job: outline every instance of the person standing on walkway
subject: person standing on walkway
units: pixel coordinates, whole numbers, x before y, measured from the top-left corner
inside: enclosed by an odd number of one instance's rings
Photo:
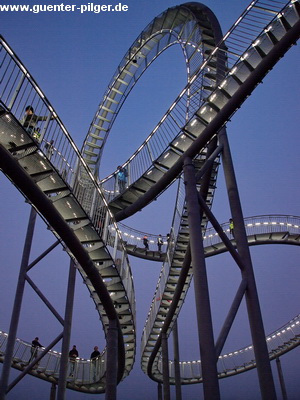
[[[157,239],[158,252],[160,253],[162,252],[162,248],[163,242],[162,236],[160,233]]]
[[[39,348],[44,347],[39,343],[39,339],[40,338],[36,337],[35,338],[32,342],[30,352],[31,350],[31,356],[28,363],[30,363],[34,360],[33,359],[37,358],[38,354],[38,348],[41,347]]]
[[[69,352],[70,370],[70,376],[73,376],[75,371],[76,358],[79,357],[79,354],[75,344]]]
[[[91,361],[91,374],[93,377],[93,381],[96,381],[97,373],[98,372],[99,360],[100,353],[98,349],[98,346],[95,346],[94,349],[94,351],[92,352],[90,357]]]
[[[229,228],[230,236],[231,234],[234,239],[234,225],[233,220],[231,217],[229,220]]]

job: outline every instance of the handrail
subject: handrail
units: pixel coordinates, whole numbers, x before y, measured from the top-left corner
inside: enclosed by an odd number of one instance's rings
[[[178,96],[161,120],[135,153],[122,165],[128,169],[128,183],[131,184],[139,178],[168,146],[174,135],[187,121],[203,95],[210,92],[202,88],[202,81],[198,81],[196,74],[203,59],[210,52],[211,44],[200,40],[203,28],[212,38],[219,29],[218,23],[212,12],[201,3],[187,3],[178,6],[169,8],[151,21],[129,48],[113,76],[95,115],[84,143],[82,153],[92,170],[97,176],[103,149],[112,126],[125,100],[135,85],[146,70],[155,60],[159,55],[171,46],[178,44],[181,48],[185,59],[188,85]],[[117,170],[101,181],[108,201],[120,193],[115,184],[115,178]],[[216,60],[212,60],[212,65],[207,65],[207,71],[212,71]]]
[[[299,25],[299,17],[295,3],[299,6],[299,2],[296,1],[281,3],[286,6],[282,10],[280,2],[276,2],[276,9],[273,8],[274,4],[270,2],[266,2],[254,1],[240,18],[229,33],[225,35],[219,46],[213,50],[212,55],[224,48],[230,52],[230,46],[225,46],[225,41],[230,37],[234,37],[233,33],[240,27],[241,21],[247,21],[246,16],[253,17],[259,8],[259,13],[266,13],[266,18],[258,24],[263,24],[265,29],[254,31],[255,40],[248,41],[246,47],[242,47],[241,51],[238,50],[234,52],[234,63],[228,65],[231,67],[224,80],[222,80],[207,101],[203,103],[193,119],[189,123],[186,128],[188,133],[197,133],[197,126],[200,131],[197,145],[205,142],[201,135],[201,126],[203,131],[207,125],[207,138],[210,133],[209,129],[210,123],[218,114],[218,110],[221,110],[247,78],[264,57],[270,52],[273,46],[288,33],[289,27],[297,26],[293,33],[293,40],[295,40]],[[176,274],[176,269],[177,263],[174,261],[174,273],[171,277],[169,274],[168,258],[166,258],[159,280],[147,319],[143,334],[142,343],[142,369],[149,372],[148,363],[155,338],[159,338],[160,328],[166,315],[166,311],[169,307],[167,298],[172,298],[173,289],[172,286],[176,286],[176,278],[172,277]],[[152,364],[153,369],[153,373],[152,377],[161,375],[157,366],[158,360]],[[182,299],[174,316],[174,321],[179,313],[183,299]],[[189,274],[185,285],[188,287],[191,277]],[[196,150],[196,145],[189,154]],[[229,106],[225,111],[229,114]],[[265,4],[262,10],[260,4]],[[209,241],[214,236],[210,235]],[[170,332],[171,327],[170,325],[168,332]],[[287,42],[287,46],[292,44]],[[254,81],[249,86],[249,90]],[[211,126],[216,126],[217,122]]]
[[[102,352],[99,357],[93,360],[77,357],[74,363],[69,363],[68,371],[67,386],[73,389],[75,385],[77,391],[78,390],[87,393],[103,391],[104,386],[101,380],[105,376],[106,362],[105,360],[106,356],[105,352]],[[57,379],[59,375],[61,353],[59,351],[51,350],[28,372],[31,374],[45,380]],[[32,352],[32,344],[17,338],[15,342],[12,364],[13,367],[20,370],[24,370],[28,365],[38,357],[39,353],[43,351],[43,347],[35,349],[34,355]],[[3,362],[6,346],[8,334],[6,332],[0,331],[0,361]]]
[[[217,78],[214,74],[212,65],[216,63],[216,57],[219,52],[223,53],[226,58],[226,71],[218,64],[220,75],[234,69],[241,58],[249,56],[246,51],[251,49],[251,43],[255,43],[255,39],[263,33],[264,29],[275,20],[285,5],[290,3],[283,1],[274,2],[269,0],[265,1],[257,0],[252,2],[236,22],[224,36],[220,43],[211,51],[200,49],[203,44],[195,46],[193,42],[186,43],[188,49],[188,44],[196,51],[207,53],[202,62],[189,77],[187,84],[145,140],[137,150],[123,165],[128,171],[128,179],[127,188],[131,185],[141,176],[149,170],[154,161],[162,157],[168,153],[171,143],[173,148],[175,143],[179,139],[183,129],[192,118],[194,113],[203,105],[216,86]],[[116,183],[117,170],[100,181],[108,202],[121,193]],[[122,71],[127,68],[129,55],[126,54],[117,71]],[[112,126],[112,120],[104,132],[107,136]],[[141,46],[139,37],[130,48],[138,48],[136,42]],[[153,38],[146,39],[144,34],[143,39],[143,47]],[[244,34],[244,29],[247,30],[246,39],[240,40]],[[113,121],[117,116],[117,110],[114,110]],[[98,156],[100,160],[103,149],[104,143]],[[110,83],[108,91],[114,84]],[[106,101],[106,94],[103,101]]]
[[[278,215],[261,215],[244,218],[245,226],[249,244],[253,245],[260,244],[275,244],[300,245],[300,216]],[[166,316],[166,311],[162,312],[160,308],[167,310],[171,303],[172,295],[168,296],[169,289],[167,288],[169,272],[172,267],[167,256],[159,278],[159,279],[143,331],[142,342],[142,368],[146,370],[150,349],[153,345],[149,344],[148,339],[154,344],[155,338],[159,338],[159,328],[163,323],[162,315]],[[268,335],[266,339],[268,344],[270,359],[271,359],[292,349],[300,343],[300,316],[298,316],[274,332]],[[255,359],[253,351],[253,346],[248,346],[242,349],[236,350],[231,353],[223,354],[219,357],[218,365],[219,377],[224,377],[242,372],[255,367]],[[195,360],[180,363],[182,384],[202,382],[201,367],[201,360]],[[218,247],[222,242],[213,228],[208,228],[203,239],[205,256],[208,257],[222,251],[226,251],[226,247]],[[221,226],[228,237],[234,244],[234,236],[230,233],[228,222],[221,224]],[[161,358],[158,356],[155,375],[158,380],[162,373],[162,369]],[[171,360],[169,363],[170,373],[170,382],[174,384],[174,364]],[[180,303],[177,308],[176,312],[178,317],[182,304]],[[190,272],[187,283],[187,287],[192,277]],[[174,273],[172,283],[175,284]],[[184,295],[180,300],[184,302]],[[160,312],[160,318],[156,318]]]
[[[131,331],[127,329],[123,331],[119,328],[125,344],[130,341],[133,352],[127,352],[125,356],[127,360],[123,378],[129,373],[133,365],[135,349],[135,299],[132,275],[125,248],[115,220],[108,208],[108,205],[99,186],[68,132],[57,115],[53,107],[28,71],[1,35],[0,38],[0,63],[1,67],[0,92],[1,104],[5,111],[1,119],[9,124],[13,121],[19,141],[12,136],[10,141],[4,144],[12,150],[16,148],[19,153],[14,157],[24,157],[29,154],[31,148],[39,147],[39,151],[45,158],[45,163],[41,162],[42,167],[46,169],[46,162],[49,162],[64,183],[66,191],[72,192],[72,198],[79,203],[94,231],[103,244],[103,250],[107,255],[107,259],[111,259],[111,263],[115,265],[116,276],[124,290],[128,313],[131,317],[132,324],[126,324],[132,327]],[[30,132],[25,123],[22,131],[22,125],[27,106],[34,108],[34,114],[38,116],[38,129],[36,125]],[[99,304],[93,293],[94,289],[89,279],[87,279],[87,286],[91,293],[97,309],[100,316],[106,318],[106,304]],[[115,293],[109,286],[110,282],[104,279],[110,302],[118,304]],[[117,233],[113,238],[107,229],[108,226],[113,227]],[[73,220],[65,222],[70,224],[78,222],[75,214]],[[96,265],[98,272],[101,277],[101,268]],[[107,329],[107,324],[103,324],[104,329]],[[89,245],[82,245],[88,249]],[[82,270],[80,264],[78,268]],[[119,312],[117,307],[115,312]]]

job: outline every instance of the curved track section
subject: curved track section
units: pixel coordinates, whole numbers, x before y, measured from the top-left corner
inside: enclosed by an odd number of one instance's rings
[[[179,128],[183,126],[197,108],[203,95],[209,95],[216,79],[216,57],[211,57],[206,66],[206,89],[203,88],[203,76],[197,76],[200,67],[222,37],[218,21],[212,12],[203,4],[192,2],[170,8],[155,18],[141,33],[131,46],[115,72],[95,115],[84,143],[82,151],[83,156],[94,174],[98,175],[101,156],[104,146],[114,122],[125,100],[142,75],[152,63],[163,51],[176,44],[180,45],[185,59],[188,82],[188,86],[178,97],[167,112],[168,118],[174,132],[170,128],[166,130],[162,120],[136,152],[140,154],[139,160],[135,160],[136,154],[126,164],[129,174],[129,182],[134,183],[141,175],[141,168],[145,172],[157,157],[165,150],[166,146],[172,139]],[[102,182],[106,189],[106,194],[110,199],[121,193],[115,186],[114,173]],[[188,146],[189,142],[187,139],[185,144],[175,146],[174,151],[179,154]],[[146,185],[135,186],[135,190],[145,192],[149,186]],[[144,159],[141,167],[140,161],[142,157]],[[149,179],[154,178],[154,172]]]
[[[202,64],[190,81],[136,153],[124,164],[128,172],[128,181],[126,190],[122,193],[116,186],[116,173],[101,181],[102,187],[118,222],[132,215],[147,205],[161,193],[179,176],[182,170],[183,160],[186,156],[193,158],[204,152],[208,144],[220,129],[231,117],[275,64],[299,38],[299,1],[284,2],[254,1],[247,9],[216,47],[210,49],[210,54],[205,57]],[[190,93],[194,93],[195,97],[193,102],[189,101]],[[190,111],[186,113],[186,104],[192,104]],[[245,29],[247,33],[246,40],[242,33]]]
[[[208,164],[212,153],[214,156],[213,161],[222,150],[217,148],[218,132],[236,111],[278,61],[299,38],[300,34],[299,1],[279,2],[263,1],[253,1],[221,41],[212,49],[188,84],[135,155],[130,158],[124,165],[127,169],[129,178],[126,190],[122,192],[115,187],[115,173],[101,182],[112,211],[116,215],[116,220],[120,221],[140,210],[152,201],[161,193],[180,175],[185,157],[189,157],[197,161],[203,157],[203,164],[199,165],[199,169]],[[153,379],[161,375],[157,354],[160,346],[160,331],[168,316],[169,328],[178,314],[191,278],[189,274],[180,280],[180,272],[185,254],[188,250],[189,234],[184,206],[179,205],[178,220],[173,224],[174,235],[171,239],[173,244],[169,250],[158,285],[160,303],[152,306],[143,337],[142,369]],[[198,92],[203,94],[208,87],[210,92],[199,96],[200,105],[192,110],[185,124],[177,116],[181,107],[185,110],[190,89],[195,81],[198,85]],[[149,143],[157,132],[156,140],[159,144],[163,143],[163,135],[158,135],[159,128],[163,132],[169,124],[171,125],[170,133],[178,132],[161,153],[163,146],[159,147],[159,154],[155,153]],[[217,171],[217,166],[209,168],[212,179],[208,186],[205,198],[208,205],[212,202]],[[169,310],[174,290],[180,281],[181,293],[177,309]],[[211,61],[215,65],[213,77],[210,69]],[[184,197],[180,201],[184,205]]]
[[[300,245],[300,217],[281,215],[264,215],[262,216],[249,217],[245,219],[245,225],[249,245],[273,244]],[[277,330],[269,334],[266,338],[268,345],[270,359],[274,359],[291,350],[300,344],[300,315],[297,316]],[[226,377],[246,371],[255,367],[255,359],[252,346],[247,347],[219,356],[218,369],[220,378]],[[58,378],[59,373],[60,353],[53,351],[49,351],[36,369],[29,371],[34,376],[46,380]],[[94,380],[93,366],[90,360],[77,358],[74,377],[69,377],[68,384],[76,386],[80,380],[87,385],[91,385]],[[201,371],[201,364],[199,360],[180,363],[180,371],[183,384],[202,382]],[[218,233],[211,229],[207,229],[204,240],[206,258],[227,251]],[[30,357],[31,344],[17,338],[13,358],[13,367],[20,370],[25,368]],[[0,361],[3,362],[7,339],[6,332],[0,332]],[[97,369],[99,376],[104,375],[105,361],[105,353],[102,353],[97,361],[98,365]],[[229,225],[226,223],[221,225],[225,234],[234,242],[229,230]],[[169,367],[171,378],[170,382],[174,384],[174,363],[170,360]],[[157,303],[159,293],[156,293],[152,303]],[[158,367],[162,371],[161,360]],[[158,380],[163,377],[155,376]]]
[[[299,9],[299,2],[290,2],[281,9],[278,3],[275,10],[273,3],[264,3],[264,7],[260,2],[253,2],[233,27],[225,36],[220,46],[226,45],[228,57],[228,69],[225,79],[220,82],[214,92],[200,108],[185,128],[185,132],[192,133],[199,136],[184,154],[149,191],[133,204],[117,214],[117,219],[121,219],[134,212],[140,207],[144,207],[151,199],[151,195],[156,196],[162,188],[170,182],[182,167],[184,156],[194,157],[197,153],[215,134],[229,116],[236,111],[237,104],[241,104],[277,61],[300,36]],[[152,304],[147,320],[143,336],[142,363],[142,369],[153,379],[161,378],[161,371],[159,365],[159,354],[162,325],[169,333],[179,312],[190,282],[191,277],[190,273],[184,277],[180,275],[183,261],[185,254],[188,249],[189,236],[184,206],[180,206],[178,212],[178,219],[173,224],[175,235],[173,240],[174,246],[166,260],[158,284],[157,291],[154,298],[159,300]],[[240,46],[236,44],[240,38],[240,30],[244,27],[249,27],[249,22],[253,28],[249,36],[253,33],[253,39],[248,45],[243,41]],[[270,22],[261,30],[261,15],[262,11]],[[174,290],[180,285],[181,293],[174,302]],[[234,44],[239,48],[230,51]],[[180,202],[184,203],[184,193]],[[189,382],[193,383],[193,377]]]
[[[40,214],[74,261],[88,288],[102,321],[103,327],[106,333],[110,319],[117,321],[119,339],[118,358],[119,356],[118,381],[124,379],[129,373],[134,363],[136,343],[135,326],[135,303],[133,282],[126,251],[117,227],[101,191],[68,133],[39,87],[5,41],[1,37],[1,81],[0,90],[1,96],[0,119],[0,168]],[[36,140],[21,126],[20,121],[29,103],[34,109],[36,114],[43,116],[39,128],[40,140]],[[88,382],[84,379],[79,379],[74,383],[68,383],[68,387],[80,391],[101,393],[105,391],[105,380],[106,360],[96,382]],[[113,225],[115,229],[114,235],[109,234]],[[84,174],[84,181],[80,178]]]
[[[0,167],[43,217],[74,259],[89,289],[106,330],[108,320],[119,319],[119,381],[127,375],[132,368],[135,352],[135,309],[132,279],[123,243],[112,213],[118,222],[146,206],[180,175],[185,157],[193,158],[198,169],[207,168],[205,198],[208,205],[212,202],[218,165],[218,132],[276,63],[300,37],[300,1],[258,1],[253,1],[231,29],[218,44],[221,34],[218,23],[209,9],[196,3],[188,3],[168,10],[152,22],[130,49],[99,108],[83,148],[84,159],[80,154],[47,99],[5,41],[1,38],[1,57]],[[188,65],[188,83],[141,147],[125,164],[128,171],[128,183],[125,192],[116,189],[114,173],[101,182],[103,192],[96,182],[101,153],[107,136],[101,137],[102,132],[108,133],[116,115],[137,79],[169,43],[174,36],[174,42],[181,42]],[[166,272],[157,285],[161,295],[160,305],[153,305],[144,331],[142,367],[154,380],[161,380],[159,353],[160,328],[169,313],[170,323],[175,320],[190,282],[190,274],[182,282],[182,289],[177,309],[170,304],[173,288],[178,284],[183,258],[188,249],[189,237],[184,198],[179,195],[167,257]],[[40,140],[36,142],[19,123],[28,103],[33,106],[36,113],[45,117],[41,123]],[[69,387],[77,390],[100,392],[105,391],[105,377],[101,376],[96,384],[77,382]],[[202,379],[195,373],[186,378],[185,383],[193,383]],[[246,26],[247,39],[241,34]],[[115,234],[111,233],[110,226],[114,226]],[[140,70],[135,77],[134,68]],[[292,324],[286,330],[293,330]]]
[[[183,239],[184,234],[183,230],[179,230],[174,243],[169,249],[161,272],[156,290],[143,332],[142,343],[142,369],[155,380],[162,381],[162,367],[159,347],[161,330],[163,326],[167,324],[167,333],[169,334],[182,306],[192,278],[192,271],[190,267],[185,281],[181,281],[181,265],[183,257],[182,253],[184,242],[187,247],[188,238]],[[249,217],[245,219],[245,225],[249,245],[276,244],[300,245],[300,218],[295,216],[270,215],[266,216]],[[285,353],[300,344],[299,327],[299,315],[290,322],[267,337],[270,359]],[[219,378],[242,372],[255,367],[255,359],[252,345],[245,348],[236,350],[229,354],[225,354],[219,357],[218,366]],[[205,256],[210,257],[228,251],[217,232],[212,228],[206,230],[203,240]],[[198,383],[202,381],[201,368],[201,360],[180,363],[181,384]],[[175,383],[174,362],[169,362],[170,378],[170,383]],[[221,225],[223,231],[234,244],[234,238],[230,235],[228,222]],[[182,290],[179,299],[175,294],[177,285],[181,285]],[[173,254],[173,262],[169,262]],[[174,312],[169,312],[172,307]],[[152,358],[152,364],[148,364]],[[152,356],[154,352],[156,357]]]

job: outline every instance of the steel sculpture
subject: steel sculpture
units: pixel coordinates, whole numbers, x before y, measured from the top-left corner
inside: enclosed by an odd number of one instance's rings
[[[142,368],[153,380],[164,383],[164,398],[169,398],[169,383],[185,383],[203,382],[205,399],[220,399],[217,379],[257,367],[262,399],[276,399],[269,360],[298,346],[298,316],[280,330],[287,338],[284,345],[273,344],[274,332],[265,339],[263,325],[247,241],[251,244],[241,209],[225,124],[278,61],[300,37],[300,3],[296,0],[275,2],[254,0],[224,37],[214,14],[201,3],[187,3],[168,9],[152,21],[132,44],[118,68],[97,111],[80,152],[40,88],[3,38],[1,55],[0,168],[42,217],[71,257],[72,262],[83,277],[102,320],[110,356],[102,358],[104,365],[96,383],[88,376],[70,383],[66,381],[64,363],[65,349],[61,357],[58,398],[63,399],[65,385],[74,390],[106,394],[107,399],[116,399],[116,384],[130,373],[135,359],[135,303],[132,278],[126,252],[144,257],[138,246],[132,246],[124,237],[123,225],[116,224],[145,207],[178,178],[177,210],[172,231],[163,256],[153,251],[146,258],[164,258],[161,277],[154,298],[160,298],[159,304],[152,302],[142,338]],[[121,166],[127,170],[127,182],[121,189],[116,184],[116,171],[103,180],[99,178],[100,162],[106,140],[121,107],[141,75],[163,51],[175,43],[181,46],[187,65],[187,84],[152,132],[132,157]],[[241,272],[241,283],[215,346],[211,324],[210,307],[207,294],[205,257],[229,250]],[[206,307],[196,303],[200,350],[203,342],[210,353],[201,350],[201,360],[186,364],[168,361],[167,339],[174,326],[193,275],[196,295]],[[234,369],[225,365],[229,355],[220,355],[240,301],[245,295],[254,344],[229,356],[235,363]],[[212,214],[212,203],[220,160],[225,172],[229,201],[235,226],[235,235],[232,239]],[[19,369],[37,376],[36,372],[24,365],[14,351],[15,343],[26,352],[28,345],[15,337],[19,314],[14,311],[6,348],[0,354],[0,360],[4,362],[0,398],[4,399],[10,388],[8,380],[11,361]],[[255,241],[299,244],[298,235],[275,219],[270,228],[280,228],[267,237],[263,233],[255,236]],[[29,101],[44,118],[38,136],[33,137],[19,122]],[[65,318],[60,318],[64,329],[51,345],[62,339],[67,343],[70,332],[66,328],[71,316],[66,313]],[[206,246],[208,220],[214,228],[219,242]],[[47,346],[38,360],[57,359]],[[240,41],[240,28],[249,27],[247,41]],[[44,369],[39,377],[53,382],[54,375],[47,375]],[[251,354],[249,361],[241,363],[237,355]],[[29,281],[25,259],[22,279]],[[68,299],[72,301],[72,287]],[[15,301],[21,306],[21,297]],[[192,221],[189,216],[196,211]],[[81,368],[88,363],[83,360]]]

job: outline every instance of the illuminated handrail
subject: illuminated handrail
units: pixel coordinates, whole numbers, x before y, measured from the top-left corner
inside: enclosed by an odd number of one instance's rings
[[[184,129],[189,123],[194,115],[207,101],[210,95],[212,101],[213,92],[220,80],[227,81],[221,77],[225,75],[230,76],[240,61],[250,57],[251,51],[257,42],[257,38],[263,34],[265,29],[270,29],[271,23],[278,20],[284,14],[280,12],[285,6],[294,2],[278,1],[279,2],[257,0],[252,2],[242,15],[224,36],[223,40],[211,51],[209,56],[205,56],[200,64],[189,78],[188,83],[140,147],[123,165],[128,170],[128,177],[127,188],[142,176],[148,172],[155,161],[167,157],[171,148],[176,148],[176,142],[180,141],[182,135],[185,135]],[[108,202],[121,193],[116,183],[117,170],[101,181]],[[213,70],[212,65],[216,63],[217,57],[222,52],[226,59],[225,68],[218,64],[218,76]],[[194,50],[205,54],[205,44],[201,44],[195,47],[194,43],[189,43]],[[128,66],[128,53],[122,61],[118,70],[122,71]],[[105,135],[107,135],[118,113],[115,109],[113,119],[106,128]],[[153,38],[142,34],[143,38],[143,45]],[[134,43],[131,48],[138,48],[138,44]],[[136,40],[141,47],[140,39]],[[114,85],[111,83],[108,90]],[[244,31],[247,31],[245,39]],[[104,148],[101,144],[101,152]],[[287,8],[285,15],[289,12]]]
[[[269,236],[262,243],[282,243],[300,245],[300,217],[287,215],[263,215],[244,218],[245,223],[246,233],[252,245],[260,243],[260,237]],[[143,369],[147,364],[146,359],[149,352],[149,337],[153,344],[155,339],[159,337],[160,328],[163,324],[162,318],[157,318],[160,308],[168,309],[172,301],[172,295],[168,301],[168,290],[167,285],[169,272],[172,266],[167,257],[163,266],[143,332],[142,343],[142,351],[144,351],[144,362]],[[300,344],[300,316],[298,315],[282,327],[268,335],[266,339],[268,346],[270,359],[285,353]],[[223,377],[243,372],[256,366],[255,361],[253,346],[247,346],[247,347],[219,356],[218,367],[219,377]],[[202,382],[201,367],[201,360],[180,362],[181,374],[182,383]],[[222,243],[219,237],[213,228],[208,228],[203,239],[204,249],[206,256],[213,255],[217,245]],[[234,237],[229,233],[229,223],[225,223],[221,225],[230,240],[234,241]],[[174,364],[171,360],[169,363],[170,373],[170,382],[174,383]],[[158,361],[157,371],[162,374],[162,367],[161,360],[159,357]],[[178,316],[181,306],[179,302],[179,306],[176,311]],[[189,282],[192,276],[190,272]],[[185,299],[182,296],[181,302]],[[173,284],[175,282],[173,274]],[[161,314],[166,316],[166,312]]]
[[[7,113],[5,117],[9,124],[12,114],[20,123],[20,127],[24,121],[27,106],[32,107],[39,118],[33,129],[29,130],[25,123],[21,139],[25,147],[24,154],[26,154],[26,147],[32,142],[48,159],[79,203],[91,222],[95,231],[104,244],[103,249],[107,254],[107,258],[116,266],[116,277],[125,290],[128,314],[132,316],[132,330],[122,330],[125,345],[129,340],[131,348],[135,349],[135,299],[133,281],[125,247],[124,247],[120,233],[99,186],[94,178],[71,137],[42,91],[25,67],[6,42],[3,37],[0,37],[0,101]],[[96,308],[101,316],[107,317],[104,309],[94,297],[92,284],[86,279],[87,286],[92,294],[92,298],[96,303]],[[125,356],[128,360],[124,373],[124,377],[129,373],[134,361],[134,357],[128,351]],[[103,280],[113,301],[116,292],[109,288],[109,282]],[[107,228],[108,226],[113,227],[118,234],[112,236]],[[15,146],[14,137],[11,137],[11,146]],[[97,268],[101,275],[101,268]],[[103,324],[105,330],[107,325]]]
[[[295,1],[287,2],[276,2],[276,5],[269,1],[265,2],[253,1],[242,16],[238,20],[231,30],[226,34],[218,47],[212,51],[212,55],[225,49],[233,63],[228,62],[228,70],[225,79],[221,80],[208,99],[207,103],[205,102],[201,105],[194,118],[187,124],[186,129],[188,133],[200,134],[210,122],[217,118],[218,111],[227,104],[228,100],[241,86],[255,68],[274,46],[279,41],[283,38],[289,29],[288,26],[293,26],[299,21],[299,17],[295,3],[299,6],[299,2]],[[147,371],[149,357],[153,348],[155,342],[155,338],[158,338],[163,321],[170,304],[168,304],[168,293],[175,289],[168,289],[169,281],[162,269],[162,284],[158,286],[152,302],[143,333],[142,344],[142,367],[145,372]],[[236,38],[241,37],[239,30],[241,24],[249,22],[247,18],[251,21],[251,25],[255,27],[246,42],[242,41],[243,45],[232,51],[227,44],[228,38]],[[258,18],[254,18],[257,12],[260,14]],[[186,282],[190,281],[190,277],[188,277]],[[156,317],[160,311],[159,319]],[[262,13],[264,18],[260,19]],[[281,24],[281,19],[285,20]],[[178,315],[178,309],[175,314]],[[174,287],[176,283],[174,279]],[[164,295],[164,299],[160,294]]]
[[[104,377],[106,369],[106,356],[105,352],[102,352],[99,357],[93,360],[77,357],[74,363],[69,362],[68,370],[67,385],[72,386],[77,385],[79,390],[87,393],[103,391],[103,385],[100,380]],[[58,379],[60,366],[61,353],[54,350],[50,350],[43,357],[30,371],[30,373],[43,379]],[[24,370],[31,362],[35,360],[44,349],[43,347],[35,349],[34,357],[32,354],[32,348],[31,344],[22,340],[17,338],[15,342],[13,355],[12,366],[20,370]],[[5,354],[8,334],[0,330],[0,361],[2,361]]]
[[[269,357],[271,360],[282,355],[291,350],[300,344],[300,315],[298,315],[278,329],[266,336],[266,340],[269,352]],[[223,378],[241,373],[256,367],[253,344],[243,348],[222,354],[218,359],[217,366],[218,374],[219,378]],[[182,383],[191,383],[202,382],[201,364],[201,360],[195,360],[193,361],[184,361],[180,362],[180,371]],[[169,362],[170,373],[174,378],[174,361]],[[159,363],[159,370],[162,371],[162,362],[160,358]],[[174,379],[170,382],[175,383]]]
[[[113,124],[125,100],[139,79],[147,69],[163,51],[176,44],[180,46],[185,59],[187,76],[189,84],[188,88],[179,95],[160,122],[129,161],[125,163],[129,174],[129,184],[135,181],[163,151],[174,137],[175,133],[185,124],[198,103],[205,90],[201,88],[202,82],[197,82],[195,75],[203,59],[210,50],[211,43],[207,44],[199,39],[202,35],[201,30],[205,29],[205,33],[214,37],[212,18],[208,11],[200,5],[195,3],[189,3],[169,8],[150,22],[130,47],[115,72],[95,115],[83,147],[82,153],[90,167],[97,174],[102,151]],[[110,199],[118,194],[114,180],[115,172],[102,181],[106,193],[111,195]],[[161,124],[168,114],[168,124]],[[204,20],[204,27],[200,27]],[[135,159],[139,152],[139,158]]]
[[[280,215],[263,215],[261,216],[248,217],[244,219],[245,223],[246,233],[249,239],[253,236],[257,236],[252,244],[255,244],[259,239],[259,235],[263,235],[268,234],[268,241],[271,243],[285,242],[286,243],[296,244],[293,237],[289,239],[285,234],[297,236],[300,234],[300,217],[296,216]],[[172,264],[167,257],[164,263],[148,315],[143,332],[143,347],[147,347],[147,339],[151,336],[154,325],[156,326],[158,322],[157,315],[160,307],[167,307],[166,302],[162,301],[167,291],[166,284]],[[216,250],[214,246],[222,243],[219,236],[212,227],[205,230],[205,235],[203,238],[204,249],[206,256],[213,255]],[[229,239],[234,240],[234,238],[229,229],[229,223],[224,223],[221,226]],[[279,233],[284,234],[284,238],[270,237],[272,233],[277,234]],[[212,252],[209,247],[214,247]],[[179,307],[178,312],[181,311]],[[226,250],[224,245],[224,251]]]
[[[300,218],[296,216],[282,215],[260,215],[262,216],[248,217],[244,219],[246,232],[247,236],[263,234],[268,233],[279,233],[300,234]],[[213,228],[207,229],[203,238],[204,247],[214,246],[221,243],[220,237]],[[228,222],[221,225],[223,232],[227,234],[228,238],[234,239],[234,235],[230,234],[229,223]]]

